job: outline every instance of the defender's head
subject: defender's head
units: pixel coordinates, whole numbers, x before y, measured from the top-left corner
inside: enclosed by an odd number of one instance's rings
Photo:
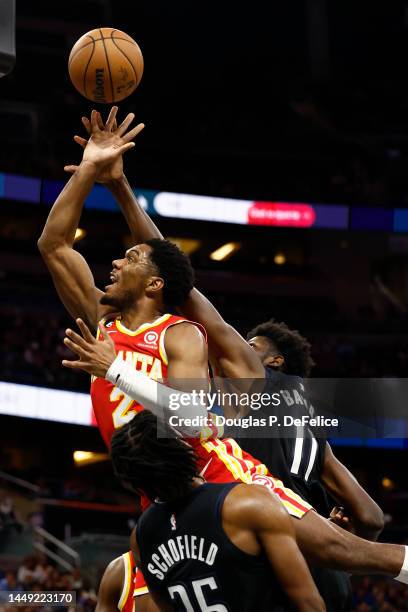
[[[194,480],[198,475],[194,451],[191,446],[178,438],[174,438],[174,434],[162,423],[161,436],[166,432],[167,437],[158,438],[157,417],[147,410],[143,410],[134,416],[132,420],[114,433],[111,443],[111,457],[115,473],[124,486],[138,493],[144,492],[152,502],[157,498],[161,501],[172,502],[185,496],[192,490]]]
[[[112,282],[105,287],[105,293],[101,299],[101,304],[111,305],[120,310],[132,306],[143,296],[153,300],[165,308],[171,310],[185,301],[194,284],[194,273],[188,257],[173,243],[166,240],[153,239],[137,245],[126,251],[124,259],[113,260],[113,269],[110,276]]]
[[[270,320],[257,326],[247,334],[247,341],[252,346],[259,356],[264,366],[285,372],[287,374],[295,376],[305,377],[309,375],[314,365],[314,362],[311,356],[311,346],[307,339],[300,335],[297,330],[292,330],[283,322],[277,322],[273,319]]]

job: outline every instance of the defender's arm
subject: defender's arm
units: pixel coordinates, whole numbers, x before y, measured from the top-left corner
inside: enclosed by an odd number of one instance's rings
[[[384,518],[382,510],[359,483],[353,475],[335,456],[328,442],[326,446],[322,478],[325,488],[334,499],[342,506],[346,508],[346,514],[350,514],[356,534],[366,539],[372,540],[376,540],[384,527]]]

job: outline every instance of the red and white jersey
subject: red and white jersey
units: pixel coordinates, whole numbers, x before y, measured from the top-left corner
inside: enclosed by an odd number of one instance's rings
[[[183,322],[189,322],[185,318],[169,314],[164,314],[153,322],[144,324],[134,331],[127,329],[121,322],[120,317],[105,318],[102,322],[114,343],[116,352],[126,361],[132,364],[136,370],[141,372],[153,379],[160,381],[167,378],[168,361],[165,348],[165,334],[170,327]],[[92,377],[91,388],[91,399],[96,423],[108,448],[114,431],[130,421],[136,413],[144,408],[104,378]],[[194,323],[202,333],[206,336],[204,328],[199,324]]]
[[[302,516],[312,507],[291,491],[284,487],[282,483],[272,477],[265,465],[241,449],[235,441],[230,439],[220,440],[214,436],[217,430],[216,426],[209,438],[188,440],[196,454],[198,470],[207,481],[224,483],[237,480],[245,483],[262,484],[269,483],[293,516]],[[168,361],[165,348],[165,335],[168,328],[182,322],[192,323],[206,336],[204,328],[199,324],[190,322],[185,318],[169,314],[165,314],[152,323],[143,324],[135,331],[128,330],[121,322],[120,318],[110,317],[102,321],[113,341],[117,353],[134,365],[135,369],[144,373],[155,380],[162,380],[167,378]],[[114,431],[132,419],[135,413],[144,410],[142,406],[104,378],[93,378],[91,385],[91,397],[96,421],[102,436],[108,448]],[[143,511],[150,503],[146,496],[142,495],[141,502]]]
[[[131,551],[130,551],[122,555],[122,559],[124,564],[124,576],[121,594],[118,604],[118,609],[122,612],[137,612],[136,598],[141,595],[145,595],[149,593],[145,580],[141,571],[136,567],[133,555]]]

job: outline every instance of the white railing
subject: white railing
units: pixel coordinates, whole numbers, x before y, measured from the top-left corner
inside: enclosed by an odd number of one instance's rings
[[[25,480],[14,476],[0,470],[0,479],[2,479],[12,483],[28,490],[35,493],[39,494],[41,491],[41,487],[33,484]]]
[[[80,556],[76,551],[44,529],[40,527],[35,527],[34,530],[35,536],[34,547],[54,560],[67,570],[71,571],[80,565]],[[61,553],[63,553],[70,558],[70,561],[65,560]],[[56,548],[57,552],[52,551],[49,546],[51,544]]]

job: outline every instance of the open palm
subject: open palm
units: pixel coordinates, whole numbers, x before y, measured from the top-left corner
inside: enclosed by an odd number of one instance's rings
[[[104,126],[100,113],[96,111],[92,111],[91,116],[91,120],[85,117],[81,119],[90,137],[89,140],[75,135],[74,140],[84,148],[83,161],[88,161],[93,163],[98,166],[99,170],[97,177],[97,181],[103,183],[107,183],[113,180],[118,179],[123,175],[123,163],[122,156],[124,152],[135,146],[133,140],[142,130],[145,124],[140,124],[127,133],[127,130],[134,118],[134,113],[129,113],[121,124],[117,127],[116,116],[118,109],[115,105],[111,110]],[[67,172],[74,173],[79,166],[71,165],[64,168]]]

